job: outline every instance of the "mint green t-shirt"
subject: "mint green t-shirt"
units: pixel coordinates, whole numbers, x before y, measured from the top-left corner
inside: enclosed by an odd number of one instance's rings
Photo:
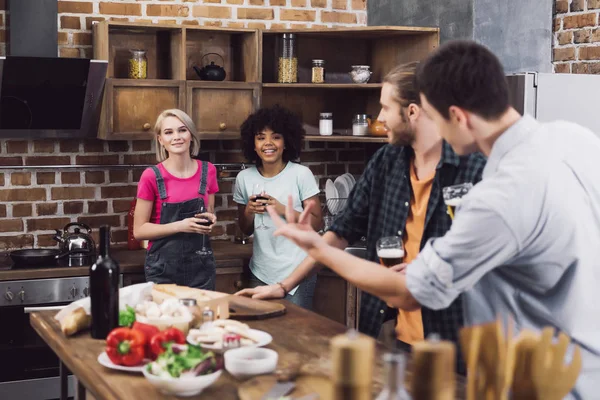
[[[237,175],[233,198],[236,203],[246,205],[256,183],[264,184],[265,192],[278,200],[281,204],[287,205],[288,196],[292,194],[295,211],[303,211],[302,201],[318,194],[319,189],[314,176],[309,168],[293,162],[288,162],[285,168],[276,176],[269,178],[263,177],[255,166],[244,170]],[[281,281],[290,275],[307,254],[292,242],[284,237],[273,237],[275,226],[267,212],[263,216],[263,222],[269,229],[254,231],[253,253],[250,263],[250,269],[257,278],[268,284],[274,284]],[[254,224],[256,228],[260,223],[261,215],[255,215]],[[294,294],[297,288],[291,289],[290,294]]]

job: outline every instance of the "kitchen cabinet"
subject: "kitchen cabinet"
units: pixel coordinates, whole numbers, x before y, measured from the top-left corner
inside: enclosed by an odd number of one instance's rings
[[[157,117],[164,109],[179,108],[184,108],[185,82],[180,81],[147,80],[141,81],[129,79],[121,80],[111,78],[107,80],[105,91],[106,114],[107,118],[101,125],[102,138],[113,140],[152,139],[154,134],[153,129]]]
[[[211,136],[218,138],[225,136],[239,138],[239,129],[247,116],[259,108],[260,96],[260,85],[256,83],[223,82],[219,83],[211,82],[187,82],[186,86],[187,94],[186,102],[187,106],[186,112],[190,115],[202,137],[207,138]]]
[[[355,28],[274,30],[239,29],[109,21],[102,21],[93,26],[94,58],[108,60],[107,87],[98,138],[112,140],[148,140],[149,134],[145,127],[148,122],[152,125],[164,105],[173,104],[189,113],[195,122],[201,139],[239,139],[239,127],[248,115],[261,106],[282,105],[299,115],[307,127],[306,141],[374,142],[384,143],[388,138],[379,136],[350,136],[353,114],[368,114],[375,118],[379,112],[379,98],[383,76],[397,64],[422,60],[439,45],[439,29],[428,27],[359,27]],[[278,50],[283,33],[296,33],[298,83],[288,84],[277,83]],[[131,81],[127,79],[127,65],[130,49],[145,49],[148,60],[148,80],[143,79]],[[213,62],[224,69],[227,78],[221,82],[201,81],[197,71]],[[370,81],[365,84],[354,84],[348,74],[353,65],[369,65],[372,72]],[[318,136],[318,121],[320,112],[333,112],[334,136]],[[312,59],[325,59],[325,84],[311,84]],[[154,95],[157,99],[140,109],[139,98],[149,98],[147,92],[156,84]],[[122,88],[119,108],[114,102],[116,87]],[[137,104],[137,111],[127,110]],[[156,81],[163,81],[165,86],[157,85]],[[185,88],[182,93],[180,80]],[[175,95],[175,87],[180,89]]]
[[[356,287],[352,285],[328,268],[324,268],[318,274],[317,282],[313,302],[313,311],[335,321],[343,324],[350,328],[358,329],[358,325],[360,294]]]

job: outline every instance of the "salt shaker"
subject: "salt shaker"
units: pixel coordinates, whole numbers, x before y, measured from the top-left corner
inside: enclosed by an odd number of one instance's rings
[[[215,319],[213,310],[211,310],[207,305],[202,312],[202,322],[201,329],[210,328],[214,320]]]
[[[192,315],[192,320],[190,324],[193,327],[197,327],[199,323],[202,319],[202,315],[197,305],[197,301],[195,299],[191,298],[184,298],[179,300],[179,303],[183,305],[189,310]]]

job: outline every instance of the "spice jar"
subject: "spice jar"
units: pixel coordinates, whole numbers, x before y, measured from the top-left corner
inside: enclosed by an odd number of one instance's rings
[[[192,315],[192,320],[190,324],[193,327],[197,327],[199,323],[202,319],[202,315],[201,311],[197,305],[197,301],[192,298],[184,298],[179,300],[179,303],[185,306],[189,310]]]
[[[281,49],[278,61],[278,83],[297,83],[298,67],[298,62],[295,45],[295,34],[289,33],[282,34],[281,45]]]
[[[325,62],[324,60],[314,59],[312,62],[312,83],[324,83],[325,81]]]
[[[130,50],[129,67],[129,72],[128,77],[131,79],[147,79],[147,63],[146,50],[141,50],[133,49]]]
[[[353,136],[364,136],[368,134],[369,126],[369,122],[368,115],[364,114],[356,114],[353,120],[352,131]]]
[[[320,113],[319,130],[319,134],[323,136],[329,136],[333,134],[333,126],[332,113]]]

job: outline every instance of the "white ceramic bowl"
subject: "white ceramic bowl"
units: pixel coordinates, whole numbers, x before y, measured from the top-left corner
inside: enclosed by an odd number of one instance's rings
[[[185,397],[193,396],[198,394],[211,385],[219,378],[223,370],[222,369],[211,374],[192,377],[170,378],[159,377],[148,372],[146,368],[143,368],[143,373],[147,380],[160,391],[164,394]]]
[[[190,327],[190,324],[193,318],[191,315],[189,316],[171,317],[162,319],[160,318],[150,318],[137,314],[136,315],[136,321],[142,323],[156,326],[160,331],[162,331],[172,327],[174,327],[182,331],[186,336],[188,332]]]
[[[276,368],[278,360],[278,353],[274,350],[263,348],[246,348],[248,347],[229,350],[224,353],[224,360],[225,368],[229,373],[237,378],[242,379],[257,375],[268,374],[274,372]]]

